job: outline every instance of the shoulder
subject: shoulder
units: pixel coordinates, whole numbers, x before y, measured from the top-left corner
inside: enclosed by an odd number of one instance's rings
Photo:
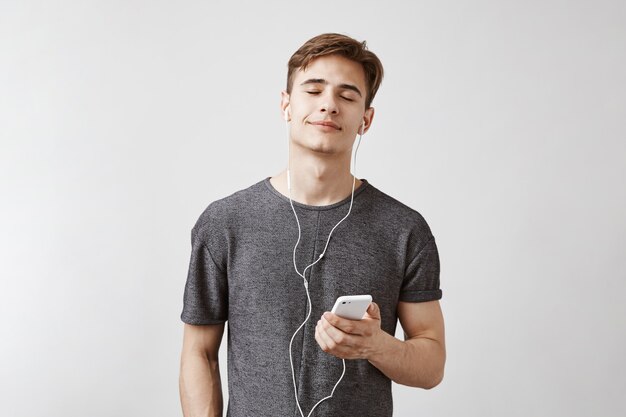
[[[418,235],[428,238],[433,237],[430,228],[427,222],[420,212],[369,184],[366,202],[365,203],[367,211],[370,216],[374,217],[374,220],[382,222],[387,226],[397,230],[406,230]]]
[[[192,239],[206,237],[207,233],[211,233],[217,230],[222,230],[235,223],[241,211],[247,207],[251,207],[251,203],[258,202],[262,195],[264,184],[260,181],[247,188],[237,191],[230,195],[212,202],[203,210],[192,229]]]

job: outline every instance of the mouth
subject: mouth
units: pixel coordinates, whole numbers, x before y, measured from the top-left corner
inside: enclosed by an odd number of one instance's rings
[[[331,121],[327,120],[325,120],[321,121],[309,122],[311,124],[319,127],[325,130],[341,130],[341,128],[335,123]]]

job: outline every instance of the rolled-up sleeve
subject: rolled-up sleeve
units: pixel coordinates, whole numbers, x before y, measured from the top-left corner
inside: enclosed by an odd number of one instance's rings
[[[438,300],[442,298],[442,291],[440,288],[440,265],[438,252],[434,237],[432,237],[427,242],[411,260],[406,268],[399,299],[400,301],[411,302],[423,302],[427,301]]]

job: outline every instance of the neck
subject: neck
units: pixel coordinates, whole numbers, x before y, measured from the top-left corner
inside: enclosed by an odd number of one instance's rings
[[[350,171],[350,153],[339,155],[332,155],[320,153],[307,153],[291,152],[290,165],[291,199],[302,204],[317,206],[329,205],[343,200],[351,195],[354,179]],[[287,169],[269,180],[275,189],[289,197],[289,191],[287,187]],[[356,179],[355,190],[361,185],[362,181]]]

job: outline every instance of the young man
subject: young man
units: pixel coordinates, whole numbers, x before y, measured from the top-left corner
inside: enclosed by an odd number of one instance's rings
[[[289,126],[289,169],[208,206],[192,230],[192,252],[181,318],[185,324],[180,377],[181,402],[185,416],[222,416],[222,399],[218,352],[226,320],[229,324],[228,343],[229,417],[307,416],[319,401],[330,394],[343,372],[341,359],[345,359],[345,374],[331,397],[314,408],[313,416],[392,416],[391,382],[427,389],[437,386],[443,378],[445,359],[444,323],[440,307],[439,260],[434,238],[423,216],[350,173],[351,152],[356,136],[368,131],[375,115],[371,103],[382,80],[383,70],[378,58],[357,40],[338,34],[324,34],[307,41],[289,60],[287,89],[282,93],[281,112]],[[368,294],[374,297],[363,320],[348,320],[329,313],[338,296]],[[404,342],[393,337],[398,318],[405,332]],[[295,333],[307,316],[310,306],[311,316],[299,332]]]

